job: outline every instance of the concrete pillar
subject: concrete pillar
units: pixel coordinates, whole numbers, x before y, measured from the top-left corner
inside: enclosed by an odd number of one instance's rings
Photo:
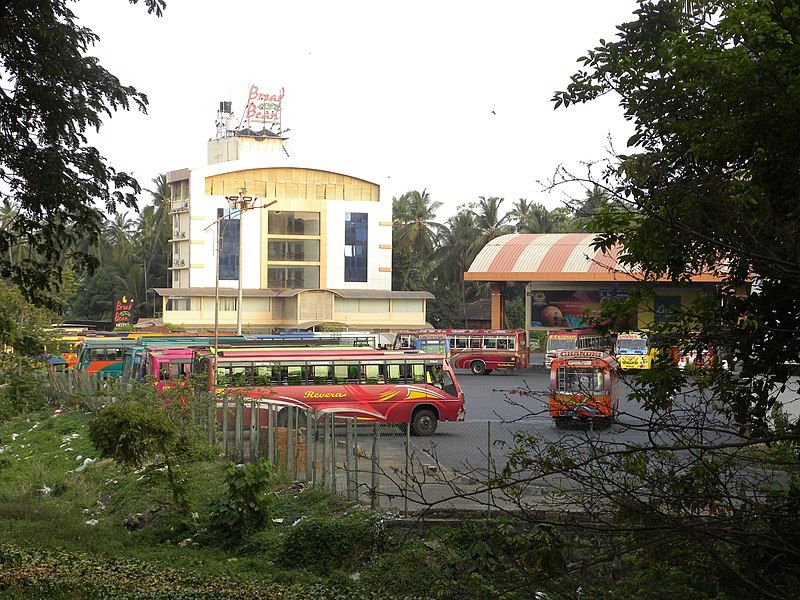
[[[501,329],[504,327],[505,319],[503,301],[503,290],[504,284],[501,282],[491,282],[491,325],[492,329]]]

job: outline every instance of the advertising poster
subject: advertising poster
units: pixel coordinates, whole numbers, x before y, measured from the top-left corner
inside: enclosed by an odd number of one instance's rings
[[[607,298],[618,299],[623,299],[627,297],[627,291],[619,288],[611,289],[579,290],[539,291],[531,292],[531,327],[540,327],[584,328],[588,326],[585,321],[585,317],[595,317],[599,315],[602,300]]]
[[[133,299],[126,296],[124,296],[116,302],[114,314],[114,324],[130,324],[131,314],[133,306]]]

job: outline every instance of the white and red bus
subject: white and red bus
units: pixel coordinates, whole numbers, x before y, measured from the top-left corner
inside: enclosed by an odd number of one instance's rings
[[[450,364],[443,355],[401,353],[363,348],[259,350],[236,349],[220,349],[216,354],[207,350],[195,350],[193,368],[194,375],[200,378],[211,392],[263,399],[292,406],[330,412],[361,420],[400,424],[410,423],[412,434],[423,436],[433,435],[440,421],[464,421],[464,396]]]
[[[611,352],[611,342],[608,337],[591,330],[561,330],[548,333],[545,346],[544,366],[549,369],[553,360],[557,357],[560,352],[576,350],[593,350],[607,352]]]
[[[393,348],[398,349],[414,349],[417,338],[434,333],[446,336],[449,343],[452,365],[456,368],[470,369],[473,373],[479,375],[491,373],[494,369],[506,369],[527,368],[529,364],[529,355],[526,330],[501,330],[479,329],[475,330],[459,329],[427,329],[416,331],[401,331],[396,334]]]

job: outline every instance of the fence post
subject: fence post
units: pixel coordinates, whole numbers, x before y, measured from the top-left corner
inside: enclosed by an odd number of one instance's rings
[[[269,403],[267,407],[267,414],[268,418],[267,429],[267,459],[277,467],[277,462],[274,458],[274,441],[275,419],[273,407],[273,404]]]
[[[223,396],[222,401],[222,449],[226,459],[229,458],[228,453],[228,396]]]
[[[216,416],[215,412],[216,406],[215,396],[206,394],[208,402],[207,411],[207,440],[209,444],[214,444],[216,440]]]
[[[491,434],[491,421],[487,421],[487,472],[486,476],[487,490],[487,517],[491,517],[492,507],[492,490],[490,482],[492,461],[491,454],[492,437]]]
[[[354,495],[354,499],[358,502],[359,492],[359,479],[358,456],[358,428],[359,424],[358,421],[353,421],[353,467],[354,479],[353,483]]]
[[[294,439],[295,411],[294,407],[286,407],[287,416],[285,440],[286,458],[286,471],[287,475],[292,476],[295,464],[294,449]]]
[[[405,434],[405,460],[404,483],[404,514],[408,515],[409,474],[410,462],[410,420],[406,423]]]
[[[335,414],[330,414],[331,425],[330,429],[331,435],[330,468],[331,476],[330,478],[331,490],[335,493],[337,489],[336,475],[336,444],[335,421]]]
[[[244,457],[244,451],[243,446],[244,442],[243,435],[243,400],[239,399],[236,403],[235,408],[235,442],[236,462],[242,462]]]
[[[255,400],[251,400],[250,413],[250,460],[254,462],[258,460],[259,451],[260,421],[260,403]]]
[[[348,500],[353,500],[351,476],[352,462],[351,464],[352,444],[351,438],[352,422],[349,418],[346,420],[345,431],[346,436],[345,445],[345,476],[347,495]]]
[[[309,409],[306,413],[306,441],[305,445],[306,449],[305,478],[307,484],[315,485],[314,469],[316,460],[316,446],[315,442],[316,434],[316,418]]]
[[[373,426],[372,452],[371,457],[372,462],[371,477],[371,508],[376,509],[380,507],[379,496],[379,461],[380,433],[379,426],[376,422]]]
[[[329,485],[328,471],[329,467],[328,462],[328,449],[330,438],[330,415],[326,413],[323,417],[324,421],[323,430],[324,439],[323,442],[321,462],[322,474],[321,480],[323,488]]]

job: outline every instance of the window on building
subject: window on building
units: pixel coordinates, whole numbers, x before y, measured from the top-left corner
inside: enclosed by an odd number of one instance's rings
[[[217,214],[218,218],[226,217],[218,222],[219,247],[218,258],[219,280],[238,280],[239,276],[239,261],[240,227],[239,213],[230,209],[225,209],[219,208]]]
[[[175,311],[186,311],[193,310],[194,302],[192,302],[196,299],[190,298],[169,298],[167,302],[166,310]]]
[[[237,311],[238,298],[236,297],[220,297],[219,300],[219,311]]]
[[[315,289],[319,288],[319,267],[313,266],[296,267],[286,266],[268,267],[268,288],[299,289]]]
[[[320,213],[316,212],[286,211],[269,211],[268,218],[268,233],[272,235],[282,235],[293,234],[302,235],[320,235]]]
[[[344,282],[367,282],[367,275],[368,213],[345,213],[345,249]]]
[[[392,302],[392,310],[395,312],[411,313],[416,312],[423,313],[423,305],[422,300],[398,299],[394,299]]]
[[[271,240],[268,244],[268,260],[273,261],[303,261],[314,262],[319,261],[319,240]]]

